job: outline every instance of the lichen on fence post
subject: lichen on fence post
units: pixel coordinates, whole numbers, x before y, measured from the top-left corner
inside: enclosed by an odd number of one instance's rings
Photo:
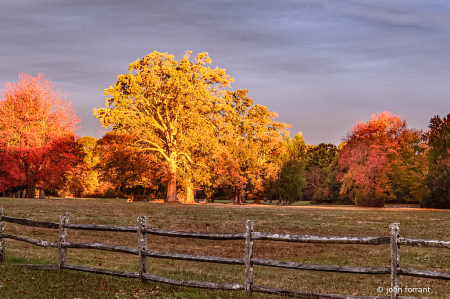
[[[143,229],[147,228],[147,217],[145,216],[141,216],[137,218],[137,232],[138,242],[139,264],[139,277],[143,283],[146,280],[143,278],[143,274],[147,272],[147,263],[146,256],[143,255],[143,251],[147,250],[147,236],[144,232],[143,234]]]
[[[400,254],[399,249],[398,240],[400,236],[400,223],[391,223],[390,226],[390,234],[391,256],[391,286],[392,290],[391,295],[391,299],[396,299],[398,295],[399,285],[399,278],[398,271],[400,259]]]
[[[5,243],[4,238],[0,237],[0,262],[4,262],[5,260]],[[0,233],[3,234],[4,232],[4,223],[1,219],[1,215],[2,217],[4,215],[3,211],[3,207],[0,207]]]
[[[58,268],[61,272],[63,266],[66,262],[66,258],[67,248],[63,248],[62,245],[63,242],[67,242],[68,230],[69,229],[65,227],[62,225],[68,224],[69,220],[69,217],[67,212],[60,215],[59,229],[58,248]]]
[[[245,247],[245,290],[249,298],[253,297],[252,296],[253,276],[253,266],[251,260],[253,257],[253,241],[252,236],[254,229],[254,221],[252,220],[247,220],[246,224]]]

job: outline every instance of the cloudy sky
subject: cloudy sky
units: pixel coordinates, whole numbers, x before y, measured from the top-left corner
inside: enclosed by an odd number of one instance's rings
[[[213,67],[225,68],[230,76],[234,78],[233,89],[247,89],[255,102],[266,106],[280,115],[278,121],[292,124],[292,135],[302,130],[307,144],[330,143],[339,144],[347,131],[357,122],[369,119],[372,114],[385,110],[394,112],[407,119],[409,126],[426,129],[431,116],[450,114],[450,2],[406,0],[372,1],[357,0],[273,1],[218,0],[214,1],[74,0],[17,0],[0,2],[0,86],[18,80],[18,73],[45,74],[70,97],[83,121],[77,135],[100,138],[104,130],[93,116],[93,108],[105,107],[104,89],[115,83],[118,75],[126,72],[128,64],[155,50],[172,54],[179,60],[185,51],[209,52]]]

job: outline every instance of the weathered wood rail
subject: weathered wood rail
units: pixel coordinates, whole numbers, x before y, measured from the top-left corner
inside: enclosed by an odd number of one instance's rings
[[[147,280],[179,286],[211,289],[245,291],[250,298],[254,292],[279,295],[283,296],[314,299],[344,298],[351,299],[412,299],[418,297],[409,297],[401,296],[395,291],[399,289],[399,275],[427,278],[450,280],[450,273],[434,271],[403,268],[400,267],[399,245],[434,248],[445,248],[450,249],[450,241],[410,239],[400,237],[400,227],[398,223],[390,224],[390,236],[372,237],[311,236],[307,235],[288,235],[254,232],[254,221],[248,220],[246,226],[246,233],[227,234],[211,233],[188,232],[151,228],[147,228],[147,217],[138,217],[136,226],[81,224],[70,223],[67,213],[61,214],[59,223],[53,222],[42,222],[28,219],[11,217],[3,215],[3,208],[0,206],[0,262],[5,261],[5,239],[11,239],[24,242],[38,246],[58,248],[58,263],[54,265],[22,265],[37,269],[66,269],[131,278],[139,278],[143,281]],[[258,265],[303,270],[348,273],[391,275],[392,292],[390,297],[367,296],[356,296],[299,291],[270,287],[253,285],[254,265]],[[391,266],[380,268],[306,264],[295,262],[253,258],[253,252],[254,240],[263,240],[307,243],[391,245]],[[245,281],[244,285],[194,281],[180,281],[154,275],[147,272],[146,257],[155,258],[238,265],[245,265]],[[155,235],[182,238],[190,238],[214,240],[245,240],[245,258],[233,258],[184,254],[152,251],[147,248],[147,235]],[[66,264],[66,252],[68,248],[77,249],[93,249],[125,253],[139,256],[139,272],[128,272]],[[79,243],[66,241],[69,229],[137,233],[138,248],[134,248],[96,243]],[[59,231],[58,243],[54,243],[27,237],[8,234],[4,232],[4,222],[34,227],[54,229]]]

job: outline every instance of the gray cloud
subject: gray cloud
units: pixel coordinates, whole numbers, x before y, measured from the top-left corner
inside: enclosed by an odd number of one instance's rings
[[[155,50],[174,54],[179,60],[185,51],[209,52],[215,66],[227,69],[227,73],[236,79],[232,89],[246,88],[256,102],[278,112],[280,121],[291,123],[293,133],[303,131],[307,143],[329,142],[338,144],[342,136],[358,121],[367,119],[374,113],[384,110],[395,112],[406,118],[411,126],[426,128],[429,120],[434,114],[448,114],[450,61],[448,55],[450,48],[450,5],[444,1],[425,2],[416,0],[368,1],[342,1],[334,0],[312,1],[118,1],[30,1],[0,3],[0,85],[17,80],[18,73],[45,74],[65,92],[69,93],[83,120],[80,135],[102,136],[100,124],[92,115],[92,107],[104,107],[103,90],[116,81],[117,75],[126,72],[128,64]]]

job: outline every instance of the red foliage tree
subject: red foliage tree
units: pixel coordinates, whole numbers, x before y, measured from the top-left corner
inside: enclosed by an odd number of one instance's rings
[[[389,175],[391,175],[395,166],[400,164],[400,153],[403,146],[405,132],[407,132],[406,121],[401,119],[398,115],[387,112],[383,112],[373,116],[369,121],[356,124],[348,134],[345,139],[346,144],[342,150],[338,160],[339,165],[342,172],[340,178],[343,183],[341,193],[349,193],[357,205],[378,206],[383,206],[386,194],[391,188]]]
[[[423,131],[412,128],[407,128],[406,120],[402,120],[398,115],[387,112],[381,112],[368,121],[359,123],[352,128],[345,138],[346,144],[339,155],[338,162],[341,172],[339,176],[342,183],[341,194],[348,194],[359,205],[382,206],[385,199],[398,202],[420,202],[428,190],[424,180],[427,174],[426,155],[426,145],[423,141]]]
[[[21,73],[17,83],[7,83],[0,97],[0,150],[5,158],[15,166],[7,171],[3,177],[4,184],[0,186],[3,190],[18,184],[27,184],[27,196],[31,198],[35,197],[35,189],[38,184],[41,188],[58,183],[64,173],[80,160],[80,153],[76,149],[76,144],[74,140],[74,131],[79,120],[66,96],[61,94],[45,76],[41,75],[35,77]],[[6,179],[14,177],[18,178],[16,180]]]
[[[20,182],[24,181],[24,176],[23,172],[19,169],[18,160],[14,156],[9,154],[7,150],[2,150],[0,153],[0,191],[3,191],[7,189],[12,186],[20,185]]]

